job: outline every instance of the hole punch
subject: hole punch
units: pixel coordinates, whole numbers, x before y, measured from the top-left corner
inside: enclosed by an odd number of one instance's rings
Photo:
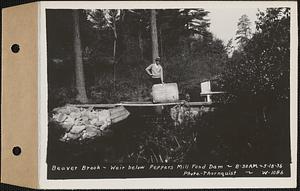
[[[14,53],[18,53],[20,50],[20,46],[17,44],[13,44],[11,47],[11,51]]]
[[[12,151],[15,156],[17,156],[21,154],[21,148],[18,146],[14,147],[13,147]]]

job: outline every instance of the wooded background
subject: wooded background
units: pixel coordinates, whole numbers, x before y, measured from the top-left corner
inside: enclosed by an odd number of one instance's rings
[[[147,126],[144,118],[135,119],[135,116],[115,132],[117,136],[110,143],[96,144],[104,147],[116,144],[118,149],[110,149],[126,153],[122,157],[114,156],[108,161],[138,161],[142,151],[151,153],[144,157],[147,162],[152,161],[151,149],[170,161],[234,161],[255,161],[290,162],[290,107],[289,103],[290,87],[290,8],[269,8],[264,11],[257,11],[256,31],[251,31],[249,18],[243,14],[237,22],[238,29],[235,36],[228,43],[216,38],[209,30],[208,9],[115,10],[54,10],[47,9],[47,13],[48,95],[49,110],[67,103],[115,103],[121,101],[150,101],[151,79],[144,70],[157,56],[161,57],[166,82],[178,82],[180,99],[184,99],[186,93],[190,93],[192,101],[199,99],[200,81],[214,78],[218,89],[228,93],[213,100],[221,104],[215,111],[199,117],[195,124],[185,124],[175,128],[170,121],[157,122],[158,115],[151,120],[156,121]],[[91,151],[91,160],[96,160],[94,156],[103,156],[104,150],[98,149],[97,154]],[[57,148],[63,147],[50,143],[49,152],[58,153]],[[178,141],[181,146],[174,150],[171,145],[178,145]],[[72,155],[64,154],[74,160],[74,150]],[[55,154],[51,155],[53,160],[58,160]],[[57,140],[52,134],[49,140]],[[81,161],[83,155],[78,155],[78,160]],[[61,149],[62,156],[67,150]],[[127,145],[130,149],[124,149]],[[237,46],[233,45],[236,40]]]
[[[113,103],[121,100],[125,101],[150,99],[150,79],[144,69],[153,62],[153,57],[161,56],[166,82],[178,82],[181,92],[196,85],[199,89],[201,80],[210,78],[220,72],[228,59],[226,48],[221,40],[215,39],[208,29],[210,21],[205,18],[209,12],[203,9],[168,9],[166,10],[47,10],[47,33],[48,55],[48,79],[50,94],[49,98],[54,99],[55,105],[59,102],[65,102],[58,97],[64,93],[69,94],[60,98],[67,99],[76,98],[76,89],[78,93],[77,100],[81,102]],[[79,75],[84,69],[84,77]],[[87,90],[84,94],[83,86]]]
[[[287,100],[289,92],[289,64],[290,12],[289,8],[271,8],[263,12],[258,12],[257,31],[252,31],[249,27],[251,23],[246,15],[242,15],[237,23],[238,27],[235,37],[228,42],[223,42],[215,37],[209,30],[210,21],[207,16],[209,12],[204,9],[194,9],[124,10],[67,10],[59,9],[47,10],[47,39],[49,102],[53,107],[70,102],[81,102],[114,103],[120,101],[150,100],[150,79],[144,71],[145,67],[152,63],[154,58],[158,56],[162,57],[162,62],[166,82],[174,82],[179,83],[180,94],[200,92],[200,81],[208,79],[219,79],[219,85],[226,91],[238,96],[270,96],[282,100]],[[232,46],[235,39],[238,47]]]

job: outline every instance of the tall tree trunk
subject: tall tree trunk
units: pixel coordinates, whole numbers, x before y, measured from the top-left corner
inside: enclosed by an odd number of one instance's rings
[[[160,26],[159,31],[159,36],[160,50],[160,54],[162,58],[163,56],[163,44],[162,46],[163,42],[163,41],[162,37],[163,39],[162,34],[162,29]]]
[[[144,53],[143,46],[143,42],[141,30],[139,27],[138,34],[138,41],[140,52],[140,57],[142,61],[143,59],[143,53],[144,55],[143,51]]]
[[[114,87],[114,91],[116,87],[116,57],[117,41],[117,36],[118,38],[117,34],[115,20],[114,22],[114,26],[112,27],[114,35],[114,39],[113,50],[113,75]]]
[[[87,103],[88,101],[87,94],[86,96],[85,82],[83,65],[82,54],[82,50],[80,38],[79,21],[79,10],[73,10],[74,28],[74,42],[73,40],[74,46],[75,62],[75,66],[76,88],[78,92],[76,99],[82,103]]]
[[[158,44],[157,30],[156,17],[156,11],[157,10],[153,9],[151,11],[151,29],[152,45],[152,58],[154,62],[155,58],[159,57]]]

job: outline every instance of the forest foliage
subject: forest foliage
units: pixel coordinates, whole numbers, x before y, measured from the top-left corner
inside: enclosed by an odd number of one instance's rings
[[[290,41],[290,13],[288,8],[275,8],[271,9],[267,9],[267,12],[258,12],[258,21],[256,22],[257,32],[253,34],[253,36],[244,47],[244,51],[235,51],[233,55],[228,62],[220,80],[223,89],[233,94],[239,98],[244,100],[247,99],[256,102],[267,103],[271,101],[281,103],[288,103],[289,99],[289,93]]]
[[[243,102],[268,103],[278,101],[287,103],[289,96],[289,72],[290,12],[289,8],[271,8],[257,13],[256,31],[252,32],[249,27],[250,23],[247,15],[242,15],[238,22],[237,39],[239,49],[234,51],[232,57],[228,54],[232,48],[229,41],[227,45],[221,40],[216,38],[209,30],[210,21],[207,16],[209,12],[203,9],[164,9],[156,10],[156,18],[159,55],[162,59],[165,82],[177,82],[181,94],[193,92],[200,92],[200,81],[208,79],[217,78],[219,87],[232,95],[226,98],[231,102],[237,98]],[[152,63],[151,18],[150,10],[129,9],[125,10],[96,10],[79,10],[79,25],[85,83],[88,101],[92,103],[113,103],[121,101],[144,101],[151,100],[150,95],[151,84],[150,79],[144,71],[145,67]],[[48,66],[49,102],[53,107],[67,103],[76,102],[76,88],[73,41],[74,25],[72,17],[72,10],[47,10],[47,32]]]
[[[151,23],[149,10],[80,10],[80,20],[79,24],[81,37],[81,45],[87,95],[89,102],[106,103],[114,103],[120,101],[150,100],[151,81],[144,70],[152,61]],[[162,60],[166,82],[178,82],[181,93],[200,87],[200,82],[216,75],[222,70],[228,58],[227,53],[222,41],[215,38],[209,30],[209,21],[207,17],[208,11],[201,9],[168,9],[156,11],[157,30],[159,55]],[[48,70],[49,94],[51,94],[49,102],[55,106],[76,101],[76,87],[73,44],[73,28],[72,10],[47,10]]]

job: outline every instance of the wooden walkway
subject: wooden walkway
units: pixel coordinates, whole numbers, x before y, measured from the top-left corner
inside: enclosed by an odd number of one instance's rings
[[[174,105],[183,104],[189,106],[210,106],[213,104],[210,102],[191,102],[183,101],[179,101],[177,102],[162,103],[144,102],[124,102],[113,104],[68,104],[70,105],[78,107],[89,108],[89,107],[96,108],[111,108],[119,106],[130,107],[147,107],[166,106],[170,106]]]

